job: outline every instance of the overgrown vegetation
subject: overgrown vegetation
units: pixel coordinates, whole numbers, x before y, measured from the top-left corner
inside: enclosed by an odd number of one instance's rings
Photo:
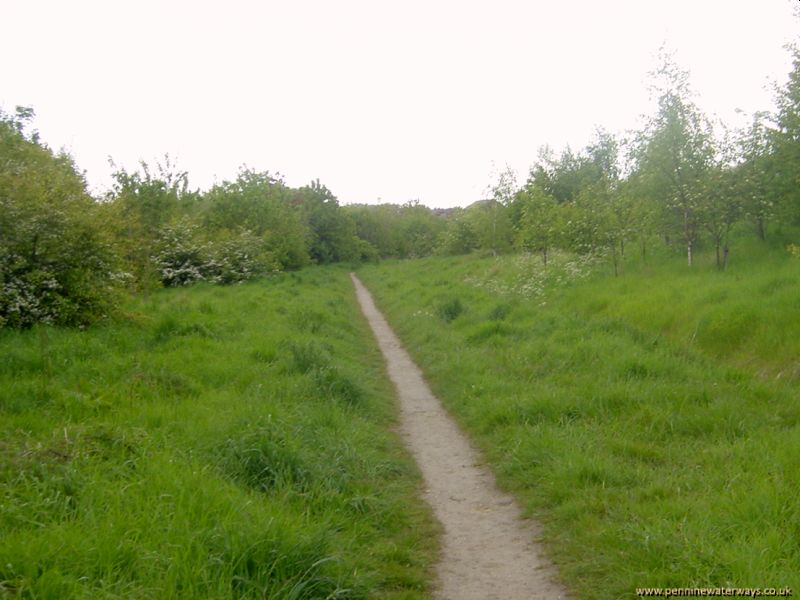
[[[432,210],[413,201],[400,205],[340,207],[334,194],[318,181],[296,189],[287,186],[280,176],[243,167],[234,181],[225,181],[204,192],[190,190],[188,177],[167,160],[152,167],[143,162],[135,172],[117,168],[114,188],[101,202],[90,199],[83,179],[67,154],[53,154],[29,129],[32,110],[19,108],[16,115],[0,115],[3,159],[0,164],[0,326],[27,327],[36,322],[82,324],[107,314],[117,303],[114,292],[121,284],[137,290],[181,286],[201,281],[229,284],[307,265],[480,252],[497,256],[515,249],[539,254],[545,267],[554,250],[609,258],[616,275],[632,247],[645,259],[658,239],[675,252],[684,252],[690,267],[698,250],[714,247],[717,267],[724,271],[730,262],[732,236],[746,224],[762,242],[777,231],[800,224],[800,141],[800,54],[794,48],[794,64],[787,83],[777,92],[775,113],[756,113],[751,128],[732,132],[715,128],[694,102],[688,75],[665,54],[651,82],[655,111],[641,129],[620,140],[600,129],[595,140],[579,153],[567,148],[558,156],[544,146],[524,185],[519,187],[511,170],[498,173],[483,199],[464,209]]]
[[[793,49],[793,68],[772,113],[758,113],[745,131],[722,131],[696,106],[687,75],[666,56],[653,78],[654,114],[623,140],[602,131],[581,151],[542,149],[523,186],[509,169],[496,175],[484,198],[463,209],[433,210],[418,203],[343,206],[320,181],[294,189],[279,176],[242,167],[236,177],[202,192],[170,161],[116,169],[112,190],[94,199],[72,158],[41,143],[26,107],[0,119],[0,596],[41,597],[426,598],[434,528],[416,496],[417,475],[391,432],[393,413],[380,359],[356,310],[344,270],[307,266],[422,258],[363,268],[363,274],[443,399],[481,444],[503,480],[546,525],[546,537],[566,581],[581,598],[630,597],[639,586],[800,586],[800,506],[796,500],[800,413],[796,290],[800,276],[800,51]]]
[[[418,475],[392,430],[395,412],[381,357],[357,311],[349,279],[343,270],[317,268],[228,289],[204,285],[187,290],[164,290],[127,304],[121,317],[81,330],[38,325],[31,331],[4,330],[0,336],[0,596],[27,598],[129,597],[188,598],[427,598],[428,570],[435,548],[433,522],[417,496]]]
[[[63,153],[55,155],[39,144],[35,135],[23,136],[23,130],[31,116],[30,111],[20,109],[13,117],[5,117],[0,111],[0,326],[27,327],[35,323],[83,324],[105,313],[112,303],[114,287],[119,275],[111,242],[99,219],[95,203],[86,192],[84,179],[78,174],[70,157]]]
[[[556,253],[546,268],[535,257],[435,258],[364,267],[359,272],[440,397],[484,451],[502,481],[545,526],[544,539],[564,581],[581,598],[633,598],[636,587],[800,586],[800,546],[794,533],[800,526],[796,458],[800,445],[800,414],[797,330],[785,317],[795,310],[800,261],[777,244],[769,249],[755,239],[742,239],[743,257],[725,273],[716,272],[713,248],[696,256],[694,270],[677,264],[671,256],[652,257],[647,263],[629,255],[619,278],[609,278],[609,267]],[[458,303],[459,312],[443,310]]]

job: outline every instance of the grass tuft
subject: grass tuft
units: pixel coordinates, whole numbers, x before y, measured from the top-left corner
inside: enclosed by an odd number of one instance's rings
[[[437,308],[437,313],[441,319],[448,323],[451,322],[461,315],[464,311],[464,306],[459,298],[452,298],[441,303]]]

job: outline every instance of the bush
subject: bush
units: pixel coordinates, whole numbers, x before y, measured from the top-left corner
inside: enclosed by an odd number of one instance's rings
[[[185,219],[175,225],[163,228],[157,244],[157,254],[151,258],[156,266],[162,282],[165,287],[172,287],[188,285],[206,279],[206,246],[196,240],[196,233],[197,227]]]
[[[0,112],[0,209],[0,326],[27,327],[39,322],[70,325],[85,324],[106,314],[114,305],[114,290],[125,275],[116,271],[117,259],[109,239],[99,221],[98,206],[87,193],[85,182],[69,156],[63,153],[56,155],[48,148],[40,144],[36,135],[26,136],[23,130],[33,114],[29,109],[18,109],[15,118]]]
[[[279,265],[273,259],[270,253],[265,250],[263,240],[246,230],[236,233],[224,233],[214,240],[206,240],[201,236],[199,226],[186,218],[172,225],[163,228],[157,246],[157,253],[152,258],[164,286],[169,287],[189,285],[198,281],[207,281],[217,284],[230,284],[245,281],[279,269]]]
[[[267,273],[280,271],[280,266],[270,253],[264,249],[263,240],[250,232],[245,230],[237,234],[210,243],[208,248],[210,256],[207,265],[208,273],[207,277],[212,283],[227,284],[242,282]]]

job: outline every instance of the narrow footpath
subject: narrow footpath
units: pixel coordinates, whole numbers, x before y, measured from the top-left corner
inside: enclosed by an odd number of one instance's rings
[[[437,569],[436,598],[450,600],[526,600],[567,598],[565,591],[553,581],[555,572],[536,543],[537,529],[531,521],[522,519],[519,507],[511,496],[499,490],[490,471],[483,465],[483,461],[428,387],[419,369],[405,350],[376,306],[369,292],[355,275],[351,274],[362,310],[368,320],[387,363],[388,373],[396,388],[400,406],[402,435],[422,471],[425,483],[425,497],[443,527],[442,553]]]

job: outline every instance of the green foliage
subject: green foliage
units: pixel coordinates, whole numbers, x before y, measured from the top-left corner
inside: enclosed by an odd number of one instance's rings
[[[510,208],[516,224],[516,244],[518,248],[541,254],[543,265],[547,265],[548,257],[555,247],[585,254],[611,253],[616,270],[619,254],[624,254],[624,244],[631,236],[634,200],[631,195],[623,192],[623,186],[619,179],[618,154],[618,143],[614,137],[599,129],[596,141],[576,155],[568,148],[560,159],[554,159],[545,147],[541,153],[540,162],[531,171],[527,183],[516,195]]]
[[[0,595],[49,598],[157,597],[162,598],[429,598],[429,570],[435,555],[435,524],[418,495],[420,480],[396,433],[392,389],[366,323],[360,318],[346,270],[309,268],[299,279],[285,274],[231,288],[207,285],[163,290],[127,303],[116,320],[82,330],[53,327],[1,332],[0,347]],[[318,314],[316,327],[299,327]]]
[[[654,88],[657,98],[658,109],[637,139],[635,151],[637,177],[645,194],[651,197],[660,208],[664,231],[678,234],[682,237],[687,250],[688,264],[692,265],[692,253],[702,226],[702,205],[716,150],[710,124],[691,99],[687,73],[676,66],[669,56],[663,55]]]
[[[582,152],[575,154],[568,146],[557,159],[550,148],[546,146],[540,149],[538,160],[531,169],[527,186],[528,190],[535,190],[551,197],[561,204],[575,201],[580,193],[588,187],[597,185],[603,182],[617,179],[618,173],[616,141],[603,131],[599,129],[596,142],[590,145]]]
[[[529,252],[537,252],[541,253],[543,264],[547,264],[548,255],[552,247],[556,245],[561,233],[560,216],[555,200],[545,192],[533,186],[529,186],[520,193],[515,201],[519,205],[520,217],[517,234],[517,244],[519,248]]]
[[[309,252],[312,261],[319,264],[356,260],[365,248],[358,243],[355,224],[348,214],[340,210],[338,202],[334,195],[317,180],[310,185],[298,189],[293,196],[292,204],[300,207],[311,233]]]
[[[113,174],[115,183],[102,208],[105,214],[106,226],[112,232],[118,251],[125,261],[127,270],[133,275],[133,289],[146,290],[157,286],[160,278],[153,257],[163,234],[162,230],[196,207],[197,194],[188,190],[188,174],[177,170],[168,155],[162,162],[158,160],[153,168],[142,160],[137,170],[130,172],[123,167],[118,167]]]
[[[370,244],[381,258],[404,258],[426,256],[433,252],[442,232],[447,225],[445,218],[429,208],[421,205],[416,200],[400,205],[387,204],[377,205],[353,205],[345,206],[341,209],[352,218],[355,224],[357,237]]]
[[[508,207],[495,199],[490,199],[486,201],[476,203],[467,208],[465,217],[469,222],[474,235],[476,248],[489,252],[493,255],[508,253],[512,249],[513,236]]]
[[[754,115],[752,124],[748,130],[741,132],[737,140],[740,162],[736,169],[738,179],[736,192],[739,194],[745,216],[751,221],[759,238],[765,241],[767,233],[767,225],[776,217],[779,204],[778,184],[780,180],[778,167],[779,157],[774,154],[772,132],[768,123],[769,115],[762,112]]]
[[[0,326],[28,327],[38,322],[57,324],[85,324],[105,315],[113,306],[114,290],[122,275],[117,270],[116,258],[110,242],[103,230],[97,206],[87,193],[84,179],[77,171],[71,157],[64,153],[56,154],[39,143],[37,134],[25,135],[25,129],[33,113],[28,109],[19,109],[14,117],[0,112],[0,244]]]
[[[787,83],[779,90],[777,97],[777,113],[775,117],[775,127],[768,134],[775,166],[772,172],[775,192],[774,196],[783,213],[796,224],[800,223],[800,161],[800,49],[795,45],[791,50],[793,62]]]
[[[446,229],[440,235],[437,248],[437,253],[448,255],[461,255],[470,253],[478,247],[478,240],[473,223],[463,209],[455,209],[448,220]]]
[[[162,228],[152,259],[158,271],[161,281],[165,287],[171,287],[191,284],[205,279],[205,263],[204,248],[197,240],[197,227],[186,221],[182,221],[173,226]]]
[[[793,65],[787,83],[777,89],[777,112],[755,114],[751,128],[719,137],[694,102],[687,75],[663,52],[652,85],[656,109],[639,132],[623,142],[599,128],[594,140],[577,153],[568,147],[557,155],[545,145],[521,189],[511,168],[498,173],[485,192],[487,196],[464,209],[430,209],[413,200],[402,205],[340,206],[335,194],[318,181],[291,189],[280,176],[243,167],[233,181],[224,181],[204,193],[189,190],[188,175],[166,158],[153,166],[141,161],[137,170],[116,169],[114,187],[101,204],[92,202],[69,156],[52,154],[24,131],[33,113],[21,108],[15,117],[2,116],[5,160],[1,177],[0,252],[3,288],[0,294],[0,325],[27,326],[35,322],[84,323],[113,307],[112,288],[121,280],[142,291],[203,281],[225,284],[239,282],[276,271],[297,269],[312,263],[375,262],[382,258],[416,258],[433,254],[506,253],[514,248],[540,254],[545,266],[552,254],[565,251],[609,258],[618,275],[628,247],[635,242],[642,258],[663,248],[654,244],[658,235],[673,252],[681,240],[691,266],[694,254],[712,243],[720,270],[728,267],[731,241],[740,222],[749,221],[762,241],[800,223],[800,99],[800,53],[792,47]],[[24,174],[15,161],[28,163]],[[621,165],[620,146],[627,164]]]
[[[209,250],[209,260],[206,267],[208,273],[206,279],[213,283],[222,284],[240,283],[261,276],[279,271],[280,266],[265,246],[263,239],[246,230],[235,232],[222,231],[217,233],[212,240],[208,242]]]
[[[214,239],[209,239],[199,225],[184,218],[173,225],[163,227],[154,249],[153,261],[162,284],[166,287],[181,286],[203,281],[219,284],[239,283],[260,276],[278,271],[279,267],[265,248],[265,241],[245,229],[235,234],[224,230],[218,233]]]
[[[265,249],[283,269],[296,269],[309,263],[308,249],[310,233],[299,211],[291,205],[291,191],[279,177],[273,177],[267,172],[261,173],[243,168],[234,182],[226,181],[213,187],[204,197],[202,213],[205,226],[211,230],[224,230],[235,232],[245,230],[263,239]]]

